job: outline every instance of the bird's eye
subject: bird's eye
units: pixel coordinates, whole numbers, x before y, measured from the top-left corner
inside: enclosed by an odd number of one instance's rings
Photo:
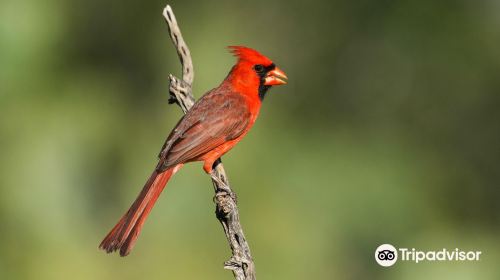
[[[254,66],[255,71],[258,73],[263,73],[264,69],[264,66],[260,64],[258,64]]]

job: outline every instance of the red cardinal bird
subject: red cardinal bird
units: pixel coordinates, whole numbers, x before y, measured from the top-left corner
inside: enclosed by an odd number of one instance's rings
[[[143,225],[154,204],[172,175],[178,171],[185,163],[196,161],[204,161],[203,169],[215,179],[216,177],[212,170],[214,162],[237,144],[247,133],[253,125],[259,113],[262,102],[267,92],[271,86],[285,84],[287,77],[272,61],[255,50],[240,46],[231,46],[230,49],[239,60],[222,83],[201,97],[183,117],[171,132],[161,150],[158,164],[135,201],[127,212],[103,240],[99,247],[109,253],[119,250],[121,256],[128,255],[135,243]]]

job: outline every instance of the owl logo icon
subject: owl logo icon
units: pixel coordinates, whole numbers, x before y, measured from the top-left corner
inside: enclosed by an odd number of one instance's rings
[[[384,267],[388,267],[394,265],[396,262],[398,257],[396,248],[390,244],[383,244],[378,247],[375,251],[375,259],[379,265],[383,266]]]

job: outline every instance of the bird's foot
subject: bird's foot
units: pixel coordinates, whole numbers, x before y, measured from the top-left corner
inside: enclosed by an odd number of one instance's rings
[[[226,190],[230,189],[229,188],[225,182],[216,174],[215,170],[212,170],[210,173],[211,178],[216,182],[219,187],[220,188]]]
[[[211,173],[210,171],[211,178],[216,182],[217,186],[216,194],[215,195],[214,199],[219,200],[219,198],[224,197],[230,196],[236,204],[237,202],[237,197],[235,193],[231,191],[230,187],[214,172],[216,171],[212,171]]]

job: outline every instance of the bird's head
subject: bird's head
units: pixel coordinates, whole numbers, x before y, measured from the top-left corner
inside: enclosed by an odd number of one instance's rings
[[[261,100],[264,98],[267,91],[271,86],[286,84],[287,77],[284,72],[275,65],[270,59],[253,49],[242,46],[230,46],[229,49],[238,59],[237,63],[233,68],[229,76],[231,82],[235,88],[247,94],[257,93]]]

